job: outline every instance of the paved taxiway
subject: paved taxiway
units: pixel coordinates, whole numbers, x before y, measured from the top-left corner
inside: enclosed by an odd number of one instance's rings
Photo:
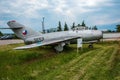
[[[23,43],[23,40],[15,39],[11,39],[13,40],[0,40],[0,45],[5,45],[10,44]]]

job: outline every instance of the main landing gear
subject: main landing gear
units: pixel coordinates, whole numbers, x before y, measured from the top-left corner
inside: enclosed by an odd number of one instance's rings
[[[57,53],[62,52],[64,48],[65,44],[66,43],[61,43],[56,46],[54,48]]]

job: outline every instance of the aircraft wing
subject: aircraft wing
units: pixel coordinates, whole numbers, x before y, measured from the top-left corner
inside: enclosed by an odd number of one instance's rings
[[[21,50],[19,49],[23,49],[34,48],[35,47],[47,45],[54,44],[62,42],[69,41],[71,40],[81,38],[77,36],[68,36],[70,37],[58,39],[46,41],[42,42],[38,42],[33,44],[23,46],[15,48],[13,49]]]

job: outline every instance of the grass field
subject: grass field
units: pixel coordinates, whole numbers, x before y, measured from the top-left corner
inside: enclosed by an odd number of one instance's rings
[[[0,46],[0,80],[120,80],[120,42],[115,41],[113,42],[105,42],[97,44],[94,44],[94,48],[92,49],[88,49],[86,44],[83,45],[83,49],[77,53],[75,44],[73,44],[68,47],[66,47],[65,51],[59,54],[56,54],[52,48],[48,46],[45,46],[32,49],[24,50],[12,50],[12,48],[22,45],[24,44],[16,44],[12,45]]]

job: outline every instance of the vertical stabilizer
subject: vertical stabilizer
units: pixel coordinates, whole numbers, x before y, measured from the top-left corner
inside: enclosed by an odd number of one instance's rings
[[[27,27],[13,20],[14,21],[10,21],[7,23],[11,30],[12,28],[13,32],[17,35],[16,36],[24,40],[26,40],[28,38],[34,36],[32,37],[36,36],[40,36],[41,34],[40,33],[33,30],[29,27]]]

